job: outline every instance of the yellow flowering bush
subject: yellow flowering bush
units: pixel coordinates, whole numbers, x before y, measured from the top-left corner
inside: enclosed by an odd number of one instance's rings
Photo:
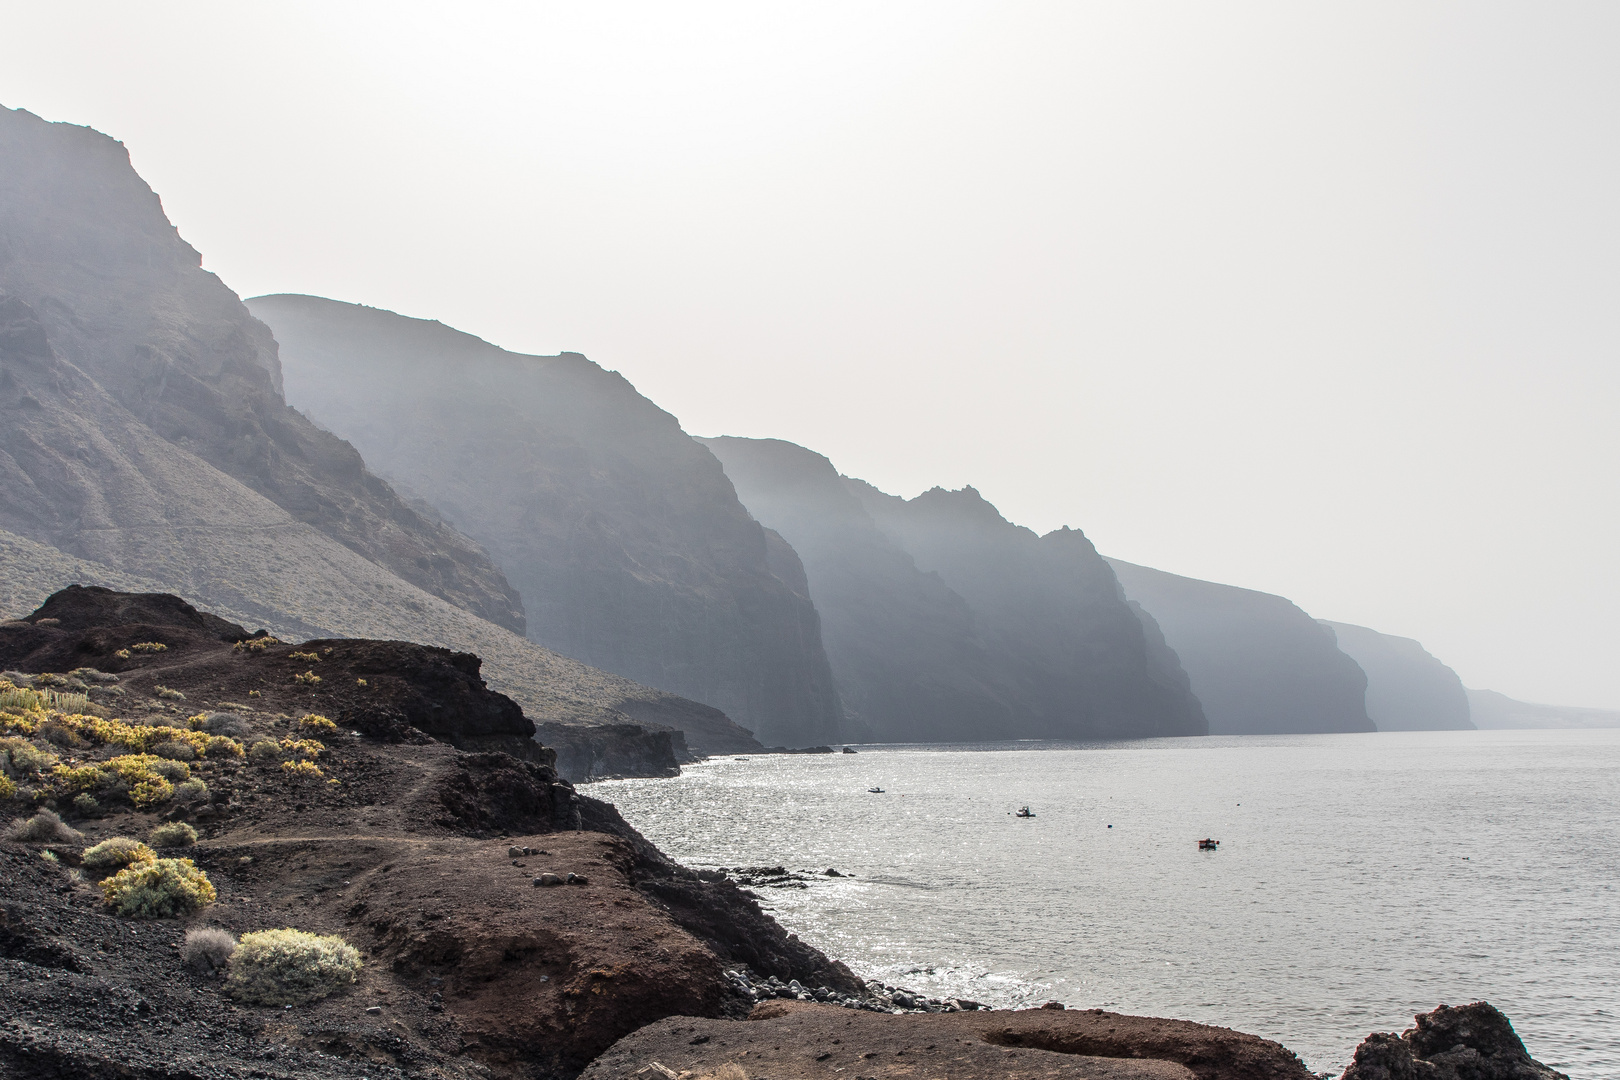
[[[299,721],[299,726],[306,731],[321,735],[328,735],[335,734],[338,726],[331,720],[319,714],[306,714]]]

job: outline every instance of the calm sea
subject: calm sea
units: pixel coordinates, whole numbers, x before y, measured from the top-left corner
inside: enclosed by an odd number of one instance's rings
[[[760,890],[781,923],[862,974],[938,996],[961,996],[1008,1008],[1047,1000],[1226,1025],[1281,1041],[1318,1071],[1340,1072],[1366,1032],[1405,1029],[1415,1012],[1485,998],[1510,1015],[1532,1055],[1580,1080],[1620,1075],[1620,731],[1493,731],[1149,740],[1104,744],[1019,743],[988,746],[860,747],[857,755],[729,757],[692,766],[677,780],[610,781],[590,786],[668,853],[695,867],[775,865],[819,873],[830,866],[855,877],[813,879],[805,889]],[[1218,852],[1198,851],[1203,836],[1220,840]],[[1035,818],[1012,816],[1027,803]]]

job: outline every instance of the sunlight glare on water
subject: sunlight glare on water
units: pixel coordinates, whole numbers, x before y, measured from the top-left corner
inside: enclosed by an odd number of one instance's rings
[[[1283,1042],[1316,1071],[1342,1071],[1359,1039],[1374,1030],[1401,1030],[1434,1005],[1488,999],[1511,1018],[1532,1055],[1580,1080],[1620,1078],[1620,846],[1620,731],[1473,731],[1153,740],[1093,745],[1033,743],[964,747],[860,747],[858,755],[765,755],[704,761],[676,779],[609,781],[588,785],[666,852],[693,867],[777,865],[818,874],[802,889],[759,889],[782,924],[860,973],[927,993],[1019,1008],[1047,1000],[1231,1026]],[[1218,852],[1199,852],[1197,839],[1220,839]],[[830,866],[855,878],[819,877]],[[1013,816],[1026,803],[1036,817]]]

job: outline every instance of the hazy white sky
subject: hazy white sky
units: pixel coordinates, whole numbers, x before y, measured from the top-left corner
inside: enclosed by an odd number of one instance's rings
[[[120,137],[182,232],[237,292],[304,291],[439,319],[516,350],[576,349],[623,373],[696,433],[786,437],[828,454],[842,470],[901,494],[974,483],[1015,522],[1083,527],[1106,553],[1179,572],[1286,594],[1314,614],[1419,638],[1472,684],[1535,700],[1620,707],[1620,502],[1616,489],[1620,387],[1620,6],[1612,3],[976,3],[860,4],[22,3],[0,1],[0,102]]]

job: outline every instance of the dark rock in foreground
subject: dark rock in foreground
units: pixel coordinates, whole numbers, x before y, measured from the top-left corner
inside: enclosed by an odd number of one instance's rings
[[[1416,1026],[1398,1036],[1392,1033],[1373,1033],[1360,1045],[1342,1080],[1569,1080],[1566,1076],[1531,1058],[1505,1015],[1484,1001],[1456,1007],[1442,1005],[1430,1013],[1414,1016]]]

